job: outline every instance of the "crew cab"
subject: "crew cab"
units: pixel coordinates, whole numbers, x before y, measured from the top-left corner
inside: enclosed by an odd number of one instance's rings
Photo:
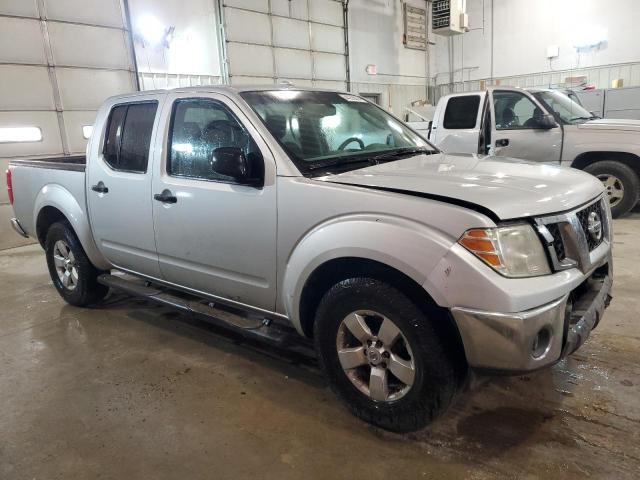
[[[610,209],[600,181],[583,172],[501,158],[444,154],[389,113],[351,93],[292,88],[216,86],[135,93],[111,98],[99,109],[85,157],[11,161],[7,178],[15,215],[12,224],[19,234],[36,238],[44,249],[53,285],[65,301],[76,306],[98,305],[113,288],[198,315],[243,334],[297,350],[314,349],[333,389],[361,419],[393,431],[417,430],[445,410],[471,370],[512,374],[547,368],[580,347],[600,320],[611,296],[612,278]]]
[[[614,218],[629,212],[637,203],[640,190],[640,121],[625,119],[600,119],[589,112],[571,97],[562,91],[541,88],[524,89],[494,86],[484,91],[451,94],[441,98],[436,107],[428,138],[432,142],[447,153],[475,153],[518,158],[555,165],[559,164],[585,170],[601,180],[607,193]]]

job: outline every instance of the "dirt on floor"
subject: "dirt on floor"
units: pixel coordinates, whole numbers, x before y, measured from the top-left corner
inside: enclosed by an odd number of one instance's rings
[[[0,479],[9,479],[167,478],[380,479],[503,478],[624,479],[640,478],[640,296],[637,289],[640,282],[640,213],[615,222],[615,270],[614,301],[590,339],[577,353],[550,369],[526,376],[479,379],[471,390],[460,395],[453,407],[429,428],[411,435],[395,435],[355,420],[332,394],[313,362],[243,342],[210,326],[167,309],[122,296],[113,296],[99,309],[79,309],[64,304],[53,289],[39,246],[0,251]]]

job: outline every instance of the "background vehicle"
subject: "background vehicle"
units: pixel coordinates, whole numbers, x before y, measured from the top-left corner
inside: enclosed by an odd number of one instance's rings
[[[78,307],[98,303],[111,287],[209,317],[240,332],[283,344],[289,342],[291,329],[314,340],[319,359],[333,388],[357,416],[389,430],[417,430],[447,408],[469,367],[510,373],[528,371],[550,365],[579,348],[603,314],[611,286],[610,218],[600,182],[582,172],[467,155],[443,155],[398,120],[362,98],[347,93],[309,90],[208,87],[141,93],[111,98],[100,108],[85,160],[13,161],[8,172],[17,232],[37,237],[44,249],[54,286],[66,301]]]
[[[539,89],[526,90],[504,87],[492,87],[485,91],[447,95],[439,100],[428,138],[440,148],[449,153],[475,153],[520,158],[532,161],[569,166],[587,171],[601,180],[607,192],[614,218],[625,214],[636,205],[640,191],[640,121],[632,120],[599,119],[559,90]]]

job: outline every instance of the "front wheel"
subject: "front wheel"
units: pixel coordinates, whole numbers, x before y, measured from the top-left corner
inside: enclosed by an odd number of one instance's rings
[[[67,222],[57,222],[52,225],[47,234],[45,245],[45,250],[48,267],[51,278],[56,289],[61,296],[67,303],[77,306],[86,306],[98,304],[108,294],[108,287],[102,285],[97,282],[97,278],[101,271],[95,268],[86,255],[74,231]]]
[[[637,203],[640,190],[640,181],[637,174],[627,165],[620,162],[607,160],[594,163],[586,167],[585,171],[597,177],[604,185],[613,217],[617,218],[629,212]]]
[[[337,395],[343,399],[354,414],[363,420],[388,430],[399,432],[415,431],[423,427],[445,410],[451,402],[459,384],[451,352],[446,352],[429,318],[412,301],[393,286],[372,278],[352,278],[336,284],[324,296],[317,310],[314,331],[316,346],[320,363]]]

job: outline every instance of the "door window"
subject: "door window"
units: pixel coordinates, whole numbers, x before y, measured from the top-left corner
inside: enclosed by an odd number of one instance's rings
[[[233,147],[240,148],[246,156],[259,152],[258,148],[247,131],[230,111],[220,102],[208,99],[185,99],[174,102],[171,124],[169,152],[167,164],[167,171],[169,175],[233,183],[233,179],[213,171],[212,157],[215,149],[223,147]]]
[[[476,95],[466,95],[468,96],[453,97],[448,100],[443,123],[444,129],[471,129],[475,127],[480,101],[480,96]]]
[[[157,102],[142,103],[119,105],[112,109],[107,128],[104,149],[104,158],[108,165],[115,170],[139,173],[144,173],[147,169],[149,152],[154,120],[157,107]]]
[[[493,98],[497,130],[522,129],[534,129],[538,123],[537,119],[542,116],[542,110],[529,98],[525,94],[514,91],[493,91]]]

